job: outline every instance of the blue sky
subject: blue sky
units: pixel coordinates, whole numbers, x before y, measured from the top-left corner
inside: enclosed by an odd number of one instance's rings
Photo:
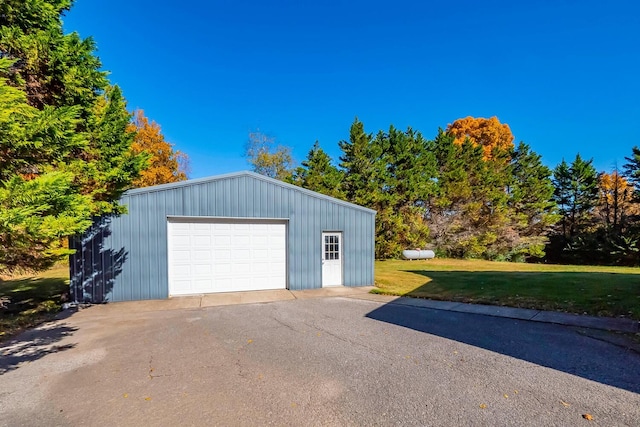
[[[259,130],[292,147],[295,159],[302,162],[315,140],[337,160],[339,153],[337,142],[348,137],[349,126],[357,115],[369,132],[411,126],[430,138],[458,117],[496,117],[509,125],[517,141],[527,142],[551,168],[564,158],[571,161],[578,151],[602,171],[622,164],[634,145],[640,145],[640,3],[635,0],[475,1],[436,0],[414,1],[266,1],[184,0],[178,3],[143,0],[78,1],[64,19],[65,29],[95,38],[104,69],[110,71],[110,81],[121,86],[131,109],[142,108],[149,118],[158,122],[168,140],[191,157],[191,178],[249,169],[243,151],[249,132]]]

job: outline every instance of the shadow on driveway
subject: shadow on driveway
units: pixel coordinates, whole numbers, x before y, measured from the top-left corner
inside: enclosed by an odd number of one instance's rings
[[[577,329],[557,325],[471,314],[428,309],[397,304],[390,302],[368,313],[366,317],[438,336],[512,357],[633,392],[640,393],[640,355],[634,351],[613,345],[581,334]]]
[[[37,360],[49,354],[67,350],[75,347],[75,344],[71,344],[57,345],[61,340],[73,334],[78,328],[70,327],[63,323],[53,321],[41,325],[33,329],[29,330],[6,342],[0,344],[0,375],[19,368],[21,364]]]

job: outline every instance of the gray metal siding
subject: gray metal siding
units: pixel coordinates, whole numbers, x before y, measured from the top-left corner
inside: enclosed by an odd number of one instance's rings
[[[373,284],[374,240],[375,212],[320,195],[316,197],[311,192],[246,173],[208,181],[199,181],[190,185],[152,187],[148,192],[136,190],[124,195],[120,202],[127,207],[128,213],[119,217],[98,219],[88,234],[69,242],[78,251],[70,260],[73,297],[80,301],[89,300],[96,302],[168,298],[167,234],[167,216],[175,216],[246,218],[275,218],[288,219],[288,288],[292,290],[319,288],[322,282],[321,265],[322,249],[321,236],[323,231],[341,231],[343,235],[343,274],[345,286],[361,286]]]

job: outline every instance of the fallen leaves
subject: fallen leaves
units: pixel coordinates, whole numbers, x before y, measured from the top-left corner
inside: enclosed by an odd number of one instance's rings
[[[486,409],[487,407],[487,405],[483,403],[484,404],[480,404],[479,407],[481,409]]]
[[[593,416],[592,415],[587,413],[588,414],[583,414],[582,417],[587,420],[591,421],[593,420]]]
[[[564,401],[560,400],[560,403],[565,407],[569,407],[570,405],[570,404]]]

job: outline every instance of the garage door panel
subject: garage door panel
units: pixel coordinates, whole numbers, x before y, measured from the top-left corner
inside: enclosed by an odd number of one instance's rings
[[[286,266],[285,262],[280,262],[282,263],[272,263],[268,264],[270,273],[274,275],[280,274],[284,274],[285,270],[286,270]]]
[[[231,275],[232,273],[232,267],[231,263],[216,263],[214,266],[215,275],[220,278],[226,275]]]
[[[181,232],[188,232],[189,229],[190,231],[190,224],[188,223],[183,223],[176,222],[172,223],[173,232],[177,234],[181,234]]]
[[[215,247],[226,247],[224,248],[230,247],[232,243],[232,239],[231,236],[227,235],[215,235],[214,240]]]
[[[191,259],[191,251],[183,249],[175,249],[173,252],[174,261],[179,262],[189,262]]]
[[[189,252],[193,256],[192,260],[197,262],[201,261],[205,261],[210,262],[211,258],[212,258],[211,254],[211,250],[194,250]]]
[[[208,291],[212,286],[212,280],[209,278],[205,278],[201,279],[196,279],[192,280],[193,285],[192,289],[193,293],[203,293],[208,292]]]
[[[262,261],[257,261],[252,264],[251,269],[252,267],[252,272],[256,274],[256,275],[260,275],[271,274],[270,263]]]
[[[269,249],[269,258],[272,262],[276,262],[283,263],[286,261],[286,255],[283,251],[271,249],[270,251]]]
[[[189,247],[191,239],[189,235],[188,234],[186,235],[175,235],[173,239],[173,244],[177,247],[181,247],[181,246],[185,247]]]
[[[265,235],[269,234],[270,230],[270,228],[268,224],[253,224],[251,228],[252,234],[253,235]]]
[[[271,251],[268,249],[254,249],[252,252],[252,257],[254,261],[258,261],[258,262],[266,260],[269,260],[270,258],[269,256]]]
[[[265,246],[269,244],[269,239],[268,235],[264,234],[266,235],[257,235],[253,236],[253,244],[257,246]]]
[[[230,264],[232,273],[235,274],[241,275],[243,277],[239,277],[239,280],[244,280],[247,273],[251,272],[251,265],[253,265],[249,262],[234,262]]]
[[[191,273],[191,266],[189,265],[176,265],[175,268],[175,272],[176,276],[189,276]]]
[[[286,287],[286,223],[229,223],[214,221],[208,223],[198,222],[169,221],[169,295],[253,290],[264,289],[282,289]]]
[[[173,283],[172,284],[174,288],[179,289],[185,291],[182,293],[186,294],[193,293],[192,291],[191,293],[191,281],[189,280],[181,280],[175,279]]]
[[[242,260],[248,258],[250,255],[251,251],[250,247],[244,247],[242,248],[233,248],[229,251],[230,257],[230,258],[234,260],[234,262],[242,262]]]
[[[200,264],[194,265],[193,272],[194,275],[197,276],[205,275],[210,276],[213,272],[213,268],[212,264],[208,263],[209,264]]]
[[[236,247],[240,248],[249,249],[251,246],[251,236],[247,235],[237,235],[232,243],[233,246]]]
[[[192,240],[192,243],[194,247],[201,247],[210,248],[211,246],[211,236],[207,235],[197,235],[199,236],[194,236]]]

